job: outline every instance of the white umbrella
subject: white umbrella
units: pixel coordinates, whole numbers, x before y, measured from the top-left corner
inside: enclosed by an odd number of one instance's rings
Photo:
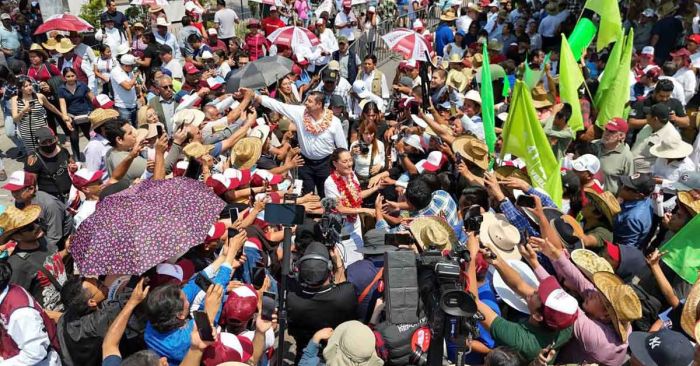
[[[427,61],[426,52],[430,53],[431,50],[430,43],[426,41],[424,37],[411,29],[400,28],[386,34],[381,37],[387,45],[392,51],[400,53],[407,59],[412,59],[420,61]]]

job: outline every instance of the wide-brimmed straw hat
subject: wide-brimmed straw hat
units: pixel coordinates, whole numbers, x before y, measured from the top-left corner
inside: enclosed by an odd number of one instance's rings
[[[484,245],[492,250],[499,258],[508,259],[514,259],[518,260],[522,258],[517,246],[521,240],[519,230],[515,226],[511,224],[503,214],[494,214],[490,212],[483,213],[483,220],[480,229],[479,236],[480,240]]]
[[[597,193],[596,191],[591,188],[583,188],[586,195],[593,203],[599,211],[603,213],[603,214],[611,225],[615,224],[614,223],[615,216],[621,212],[621,208],[617,199],[613,194],[608,191],[605,191],[601,194]]]
[[[529,185],[531,182],[529,175],[522,170],[514,166],[501,166],[496,168],[495,168],[494,172],[497,179],[502,180],[511,177],[517,178],[526,181]]]
[[[44,46],[42,47],[48,50],[55,50],[56,46],[58,43],[58,41],[54,38],[48,38],[46,42],[44,42],[40,45]]]
[[[628,328],[631,322],[642,317],[642,310],[639,298],[631,286],[625,284],[619,277],[614,274],[606,272],[598,272],[593,274],[592,282],[595,286],[607,300],[606,307],[610,316],[613,327],[621,338],[622,342],[626,342],[628,335]]]
[[[32,52],[39,54],[41,56],[45,59],[48,58],[48,54],[47,53],[42,46],[36,43],[34,43],[30,46],[29,53],[33,53]]]
[[[690,192],[686,191],[681,191],[683,192],[678,192],[678,200],[683,206],[687,210],[688,210],[692,217],[700,213],[700,200],[696,200]]]
[[[685,142],[679,138],[672,139],[664,139],[650,148],[649,152],[653,155],[659,158],[672,159],[682,159],[688,156],[692,153],[693,149],[692,145]]]
[[[61,41],[56,44],[55,49],[57,52],[61,53],[65,53],[69,52],[75,48],[75,46],[71,41],[69,38],[62,38]]]
[[[451,70],[448,74],[447,78],[446,83],[449,87],[451,87],[460,93],[462,93],[466,88],[468,84],[469,80],[467,76],[463,73],[456,70]]]
[[[450,250],[453,244],[457,243],[457,238],[455,232],[445,220],[444,218],[433,216],[428,217],[421,217],[414,220],[410,224],[409,229],[420,248],[427,249],[430,247],[435,247],[441,250]]]
[[[533,106],[537,109],[553,106],[553,102],[549,99],[549,95],[542,85],[538,85],[531,92],[532,96]]]
[[[111,109],[95,108],[88,116],[91,125],[91,129],[95,130],[96,129],[101,126],[108,121],[119,118],[119,112],[115,109]]]
[[[5,243],[11,234],[12,234],[19,229],[36,221],[41,213],[41,206],[33,204],[27,206],[23,209],[19,209],[12,205],[7,206],[4,212],[0,216],[0,243]]]
[[[232,150],[233,166],[238,169],[248,169],[254,166],[257,162],[261,155],[263,142],[259,138],[253,137],[247,137],[238,141],[234,146]]]
[[[696,336],[695,333],[696,324],[698,320],[696,316],[698,307],[700,300],[700,276],[691,289],[686,298],[681,315],[681,327],[685,333],[691,336]]]
[[[183,148],[183,151],[187,157],[192,158],[199,158],[206,154],[207,154],[215,147],[212,145],[204,145],[199,142],[191,142]]]
[[[670,14],[676,10],[678,9],[678,5],[675,4],[675,1],[667,1],[657,7],[656,13],[659,19],[663,18]]]
[[[581,271],[587,278],[592,279],[594,274],[598,272],[603,272],[614,273],[614,270],[609,262],[592,251],[585,249],[577,249],[571,252],[571,260]]]
[[[488,167],[488,148],[485,142],[481,141],[477,137],[469,135],[463,135],[456,138],[455,139],[452,144],[452,149],[455,153],[459,153],[465,159],[471,162],[480,168],[486,170]]]
[[[440,20],[445,21],[453,21],[457,19],[457,17],[455,13],[452,9],[449,9],[441,14],[440,19]]]

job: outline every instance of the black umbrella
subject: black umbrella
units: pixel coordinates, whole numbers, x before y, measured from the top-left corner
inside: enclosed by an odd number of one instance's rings
[[[229,94],[237,91],[241,88],[247,88],[254,89],[263,88],[273,84],[292,71],[293,61],[285,57],[276,55],[272,56],[263,57],[255,61],[248,64],[231,75],[227,81],[226,89]]]

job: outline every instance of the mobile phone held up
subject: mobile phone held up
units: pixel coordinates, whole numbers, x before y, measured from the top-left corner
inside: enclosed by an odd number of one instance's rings
[[[533,196],[529,195],[520,195],[516,200],[516,204],[521,207],[534,208],[535,208],[536,202],[535,204],[535,199]]]
[[[197,326],[199,337],[204,341],[214,341],[213,329],[210,321],[206,312],[202,311],[195,311],[193,315],[194,315],[194,319]]]
[[[274,313],[277,303],[277,298],[276,294],[269,292],[263,292],[263,298],[261,314],[261,318],[264,320],[272,320],[272,316]]]

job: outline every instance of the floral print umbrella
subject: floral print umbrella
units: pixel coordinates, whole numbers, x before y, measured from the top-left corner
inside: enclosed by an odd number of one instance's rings
[[[209,230],[225,206],[225,202],[215,195],[204,183],[185,177],[163,180],[148,180],[126,190],[109,196],[98,203],[96,211],[81,224],[72,242],[71,251],[81,275],[138,275],[165,260],[203,242]]]

